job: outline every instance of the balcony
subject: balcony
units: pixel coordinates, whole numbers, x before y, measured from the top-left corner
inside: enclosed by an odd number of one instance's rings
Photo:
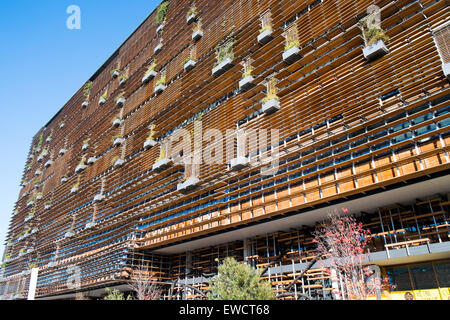
[[[200,182],[200,180],[199,179],[195,177],[190,177],[192,178],[189,178],[184,182],[178,184],[177,187],[177,191],[183,193],[189,192],[190,191],[196,188]]]
[[[371,45],[364,48],[363,49],[363,54],[366,60],[371,61],[375,60],[389,53],[389,51],[385,44],[382,40],[378,40],[378,41]]]
[[[212,74],[216,77],[220,76],[221,75],[233,67],[232,60],[231,58],[227,58],[224,60],[215,67],[212,70]]]
[[[160,172],[167,169],[168,168],[173,164],[172,160],[167,158],[164,158],[158,161],[152,166],[152,170],[156,172]]]

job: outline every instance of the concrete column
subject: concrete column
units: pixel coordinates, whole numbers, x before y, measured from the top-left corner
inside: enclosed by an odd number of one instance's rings
[[[374,275],[370,276],[368,280],[372,280],[373,278],[377,279],[378,278],[381,282],[381,270],[379,266],[375,265],[370,265],[368,269],[374,271]],[[380,286],[377,286],[376,291],[376,296],[377,300],[381,300],[381,290]]]
[[[331,275],[332,291],[333,298],[336,300],[340,300],[342,299],[339,288],[339,278],[338,280],[336,269],[332,268],[330,270]]]
[[[35,295],[36,291],[37,283],[39,268],[34,268],[31,270],[30,283],[29,281],[28,298],[26,299],[31,300],[35,300]]]

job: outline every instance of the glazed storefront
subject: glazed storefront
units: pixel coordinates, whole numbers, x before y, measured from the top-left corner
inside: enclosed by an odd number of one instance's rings
[[[450,259],[443,261],[437,261],[425,263],[406,265],[391,267],[386,267],[385,271],[390,280],[390,284],[397,286],[388,295],[384,295],[382,299],[403,300],[450,300]]]

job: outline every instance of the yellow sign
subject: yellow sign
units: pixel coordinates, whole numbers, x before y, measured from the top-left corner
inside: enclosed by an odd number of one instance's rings
[[[441,288],[439,289],[413,290],[407,291],[394,291],[390,293],[390,299],[395,300],[450,300],[450,288]],[[383,295],[382,299],[387,300]]]

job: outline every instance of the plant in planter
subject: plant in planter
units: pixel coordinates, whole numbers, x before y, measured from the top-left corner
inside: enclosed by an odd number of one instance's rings
[[[90,138],[86,139],[83,141],[82,147],[82,151],[86,151],[88,149],[89,145]]]
[[[187,24],[190,24],[196,21],[197,20],[198,12],[195,5],[192,5],[188,11],[186,17]]]
[[[124,165],[125,160],[119,156],[117,156],[112,159],[113,167],[115,168],[119,168]]]
[[[96,162],[97,158],[94,156],[90,157],[87,161],[87,164],[90,165],[94,164]]]
[[[87,166],[86,163],[86,156],[83,156],[80,162],[76,168],[75,169],[75,173],[78,174],[79,174],[85,170]]]
[[[70,193],[73,194],[77,193],[79,189],[80,184],[78,183],[77,183],[73,185],[71,190]]]
[[[156,133],[154,129],[155,129],[155,124],[152,124],[151,128],[151,132],[149,136],[147,138],[144,144],[144,148],[147,150],[156,145],[157,143],[154,139],[154,137]]]
[[[105,104],[106,102],[108,91],[107,89],[101,97],[100,97],[99,101],[99,105],[101,106]]]
[[[163,45],[162,41],[163,42],[162,38],[161,37],[159,44],[154,48],[154,53],[155,55],[159,53],[160,52],[161,52]]]
[[[197,41],[201,38],[203,37],[204,33],[203,34],[201,19],[198,19],[198,20],[193,29],[192,39],[193,41]]]
[[[165,76],[161,76],[161,78],[156,82],[155,87],[155,94],[159,94],[163,92],[166,88],[165,81],[166,83],[166,78]]]
[[[158,160],[157,158],[152,168],[152,170],[156,172],[160,172],[166,169],[171,166],[172,162],[173,161],[168,158],[167,158],[165,154],[166,154],[164,146],[161,146],[159,159],[158,157]]]
[[[167,11],[169,3],[169,1],[164,1],[158,8],[155,17],[155,24],[158,25],[157,32],[157,33],[161,32],[165,22],[166,18]]]
[[[44,149],[41,153],[37,159],[38,162],[41,162],[48,154],[48,150],[46,149]]]
[[[148,82],[156,76],[157,74],[155,70],[156,66],[157,66],[156,61],[156,59],[153,60],[153,61],[146,72],[143,78],[142,79],[142,83],[146,83]]]
[[[274,112],[280,109],[280,105],[279,98],[277,95],[276,80],[273,76],[266,84],[267,88],[267,93],[266,97],[262,100],[263,105],[262,107],[262,111],[267,114],[273,113]]]
[[[124,106],[126,100],[124,96],[124,94],[122,91],[116,98],[116,105],[120,108]]]
[[[102,194],[98,194],[94,196],[94,200],[92,200],[96,203],[98,203],[104,200],[105,196]]]
[[[196,63],[196,60],[190,56],[183,61],[184,71],[186,71],[186,72],[191,70],[195,67]]]
[[[64,183],[68,181],[68,178],[65,176],[64,175],[61,179],[61,183]]]
[[[36,200],[41,200],[43,196],[42,192],[38,192],[40,193],[37,193],[36,198]]]
[[[217,77],[221,75],[233,67],[232,61],[234,60],[234,54],[233,50],[234,46],[234,41],[229,41],[224,44],[216,46],[216,58],[217,60],[212,70],[212,74]]]
[[[35,188],[39,188],[41,184],[41,180],[38,180],[34,182],[34,186]]]
[[[283,61],[289,64],[290,64],[297,60],[301,57],[299,53],[300,52],[299,45],[297,29],[297,25],[295,23],[288,27],[284,34],[285,40],[285,46],[283,56]]]
[[[110,72],[113,79],[116,79],[120,74],[120,69],[117,68],[115,69]]]
[[[59,155],[62,156],[68,151],[64,148],[63,148],[59,150]]]
[[[254,81],[254,79],[252,75],[252,73],[254,69],[252,65],[251,66],[251,61],[250,59],[246,59],[243,63],[244,71],[242,75],[242,79],[239,83],[239,89],[243,91],[245,91],[251,88],[255,85],[253,81]]]
[[[74,236],[75,234],[73,229],[72,227],[65,233],[64,238],[70,238]]]
[[[47,137],[46,140],[47,143],[50,143],[52,139],[52,134],[49,134],[51,135]]]
[[[65,124],[64,120],[63,122],[62,120],[59,124],[59,126],[61,129],[64,128]]]
[[[44,205],[44,209],[47,210],[49,210],[51,207],[51,203],[52,205],[51,201],[46,201]]]
[[[121,136],[123,135],[117,135],[112,138],[113,145],[114,147],[118,147],[122,145],[124,142],[125,141],[123,137]]]
[[[123,86],[126,82],[128,78],[126,75],[120,75],[119,78],[119,85]]]
[[[261,24],[262,28],[260,29],[259,34],[257,38],[258,43],[262,44],[263,45],[267,43],[273,39],[272,34],[273,31],[272,28],[271,14],[270,11],[266,11],[261,17]]]
[[[114,127],[118,127],[122,124],[122,120],[120,116],[121,115],[116,115],[112,123],[112,124]]]
[[[385,33],[383,29],[376,23],[374,23],[374,15],[370,15],[359,22],[360,28],[361,28],[365,44],[363,51],[364,56],[368,61],[372,61],[383,56],[389,52],[389,51],[386,45],[388,44],[390,39]]]
[[[84,102],[82,103],[82,107],[85,108],[87,107],[89,103],[88,102],[91,90],[93,83],[90,81],[84,85],[83,92],[83,94],[85,98]]]
[[[37,264],[35,263],[31,264],[28,265],[30,266],[28,266],[30,270],[36,268],[37,268]]]
[[[53,163],[53,162],[50,158],[44,165],[45,168],[49,168]]]

